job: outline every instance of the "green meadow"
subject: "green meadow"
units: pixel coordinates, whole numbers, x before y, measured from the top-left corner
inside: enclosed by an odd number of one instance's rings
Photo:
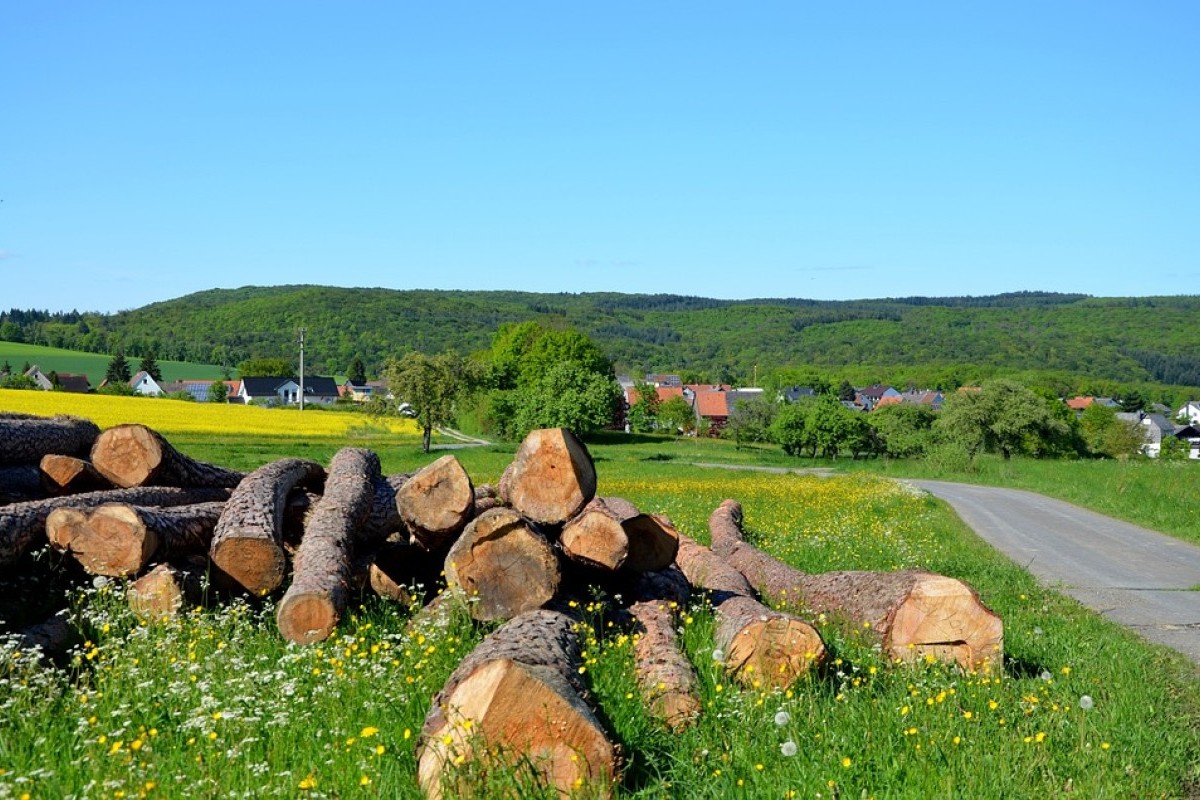
[[[16,372],[27,362],[32,365],[36,365],[45,373],[52,371],[73,374],[85,374],[94,388],[104,379],[111,356],[0,340],[0,364],[7,361]],[[165,381],[172,381],[189,379],[214,380],[223,378],[221,366],[172,361],[158,360]],[[129,356],[131,370],[136,372],[139,356]]]
[[[782,691],[734,685],[713,657],[713,616],[703,596],[681,609],[678,629],[699,678],[703,713],[691,730],[671,734],[649,718],[634,685],[630,636],[613,613],[617,599],[595,592],[581,623],[585,678],[625,765],[611,793],[617,798],[893,798],[1194,797],[1200,790],[1200,682],[1195,665],[1126,631],[1039,584],[974,536],[942,502],[866,469],[830,477],[700,468],[692,464],[722,461],[751,466],[754,452],[719,444],[602,437],[590,443],[604,494],[624,496],[645,510],[667,514],[687,535],[707,542],[706,517],[727,496],[743,502],[747,533],[759,546],[803,570],[924,568],[967,580],[1005,621],[1005,659],[1001,669],[975,674],[935,663],[897,664],[884,657],[865,634],[816,621],[831,653],[827,665]],[[142,625],[126,609],[120,581],[68,590],[84,640],[65,662],[50,669],[9,648],[0,652],[0,798],[131,797],[417,797],[414,746],[432,697],[458,662],[490,629],[458,617],[439,627],[408,630],[412,609],[365,596],[358,598],[333,638],[308,648],[284,643],[274,626],[274,597],[260,603],[241,601],[192,612],[166,624]],[[327,461],[340,442],[241,437],[220,441],[193,433],[171,438],[186,453],[232,467],[250,468],[287,454]],[[379,436],[345,442],[375,448],[389,473],[407,471],[431,461],[407,440]],[[477,797],[553,797],[504,770],[483,771],[466,764],[478,781]],[[513,454],[511,445],[456,451],[476,483],[495,482]],[[30,574],[61,575],[64,566],[46,552],[22,566]],[[782,461],[763,453],[775,466],[830,466],[829,462]]]

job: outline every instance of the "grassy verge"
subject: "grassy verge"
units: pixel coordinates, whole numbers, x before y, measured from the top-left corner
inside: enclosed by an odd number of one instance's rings
[[[688,534],[707,541],[706,516],[726,496],[743,501],[749,533],[764,548],[806,570],[922,567],[968,580],[1006,621],[1006,664],[996,674],[964,674],[937,664],[889,664],[862,634],[819,625],[834,654],[828,668],[782,692],[732,686],[712,658],[712,616],[701,599],[685,608],[679,626],[700,677],[704,714],[694,729],[674,736],[655,726],[636,697],[628,634],[608,624],[611,598],[597,597],[585,625],[586,674],[609,727],[625,754],[626,770],[614,794],[622,798],[947,797],[1186,797],[1200,789],[1200,690],[1194,664],[1151,645],[1047,589],[980,542],[940,502],[868,473],[831,478],[682,469],[694,451],[639,441],[629,445],[592,444],[604,493],[623,495],[648,510],[666,513]],[[459,618],[444,628],[407,632],[409,610],[364,597],[331,640],[307,649],[283,643],[273,625],[273,600],[199,611],[167,625],[143,626],[128,615],[119,583],[72,590],[72,605],[88,639],[65,664],[51,670],[6,648],[0,659],[0,797],[417,797],[413,745],[433,693],[485,630]],[[191,434],[171,437],[185,452],[235,467],[250,467],[287,454],[326,460],[341,443],[364,445],[379,451],[387,472],[409,470],[439,454],[421,455],[410,438],[369,435],[340,440]],[[476,482],[495,481],[511,456],[511,446],[457,451]],[[493,772],[478,797],[511,796],[509,776]],[[45,556],[22,567],[29,571],[63,569]]]

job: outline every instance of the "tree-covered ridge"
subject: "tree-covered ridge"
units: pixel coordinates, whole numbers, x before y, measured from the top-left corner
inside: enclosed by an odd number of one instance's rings
[[[397,290],[300,285],[211,290],[115,314],[14,310],[0,314],[0,338],[89,351],[233,365],[252,357],[295,357],[297,329],[306,327],[306,361],[310,371],[344,373],[357,356],[375,376],[386,359],[409,351],[474,353],[486,349],[502,324],[535,321],[549,329],[574,328],[594,340],[621,372],[670,371],[743,381],[789,367],[840,371],[856,382],[885,381],[928,385],[975,381],[1001,374],[1040,373],[1078,384],[1081,377],[1098,381],[1200,384],[1200,297],[1091,298],[1084,295],[1023,292],[983,297],[937,298],[914,297],[829,302],[796,298],[725,300],[673,294],[549,293],[486,291]]]

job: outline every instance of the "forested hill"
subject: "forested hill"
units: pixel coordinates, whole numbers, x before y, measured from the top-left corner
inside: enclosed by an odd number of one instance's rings
[[[690,371],[711,377],[750,378],[756,365],[763,373],[787,366],[849,369],[854,374],[894,381],[917,374],[930,382],[939,370],[967,379],[1001,372],[1042,371],[1124,382],[1152,381],[1200,387],[1200,296],[1109,298],[1027,292],[984,297],[904,298],[846,301],[771,299],[733,301],[676,295],[576,294],[278,286],[206,291],[112,315],[13,310],[0,315],[0,337],[97,352],[155,353],[159,358],[234,365],[248,357],[295,356],[297,328],[306,328],[306,360],[316,372],[339,373],[358,355],[372,370],[386,358],[409,350],[473,352],[487,347],[497,328],[507,322],[536,320],[547,326],[572,326],[593,338],[623,371]]]

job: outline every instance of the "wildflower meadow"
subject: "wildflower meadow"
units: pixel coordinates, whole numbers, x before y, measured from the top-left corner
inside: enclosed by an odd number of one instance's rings
[[[631,654],[635,636],[613,612],[617,599],[596,591],[580,611],[584,678],[624,761],[620,779],[611,787],[581,786],[580,797],[659,798],[896,798],[1189,797],[1200,791],[1200,686],[1194,666],[1044,588],[973,536],[943,504],[906,484],[866,474],[826,477],[715,471],[646,460],[617,444],[594,447],[602,494],[621,495],[649,511],[664,513],[686,534],[707,542],[706,517],[727,496],[743,502],[747,534],[759,546],[803,570],[924,568],[967,580],[1005,621],[1005,662],[996,670],[974,673],[936,663],[893,664],[865,634],[814,618],[832,653],[826,666],[782,690],[731,683],[713,646],[713,616],[705,597],[679,609],[679,630],[700,681],[703,713],[691,729],[673,734],[652,721],[638,697]],[[0,798],[269,797],[419,797],[414,748],[433,693],[489,628],[455,615],[425,627],[410,625],[414,609],[363,595],[330,640],[306,647],[284,642],[274,627],[274,598],[218,604],[157,625],[141,623],[128,612],[120,580],[76,583],[67,596],[82,639],[62,663],[47,665],[10,643],[0,648]],[[292,453],[306,438],[249,437],[251,454],[238,453],[238,436],[190,434],[181,445],[193,455],[243,467]],[[514,772],[466,763],[477,797],[554,797]],[[385,471],[400,472],[432,459],[404,436],[378,441]],[[512,450],[498,447],[458,452],[477,483],[496,481]],[[52,575],[67,568],[44,550],[23,566]]]

